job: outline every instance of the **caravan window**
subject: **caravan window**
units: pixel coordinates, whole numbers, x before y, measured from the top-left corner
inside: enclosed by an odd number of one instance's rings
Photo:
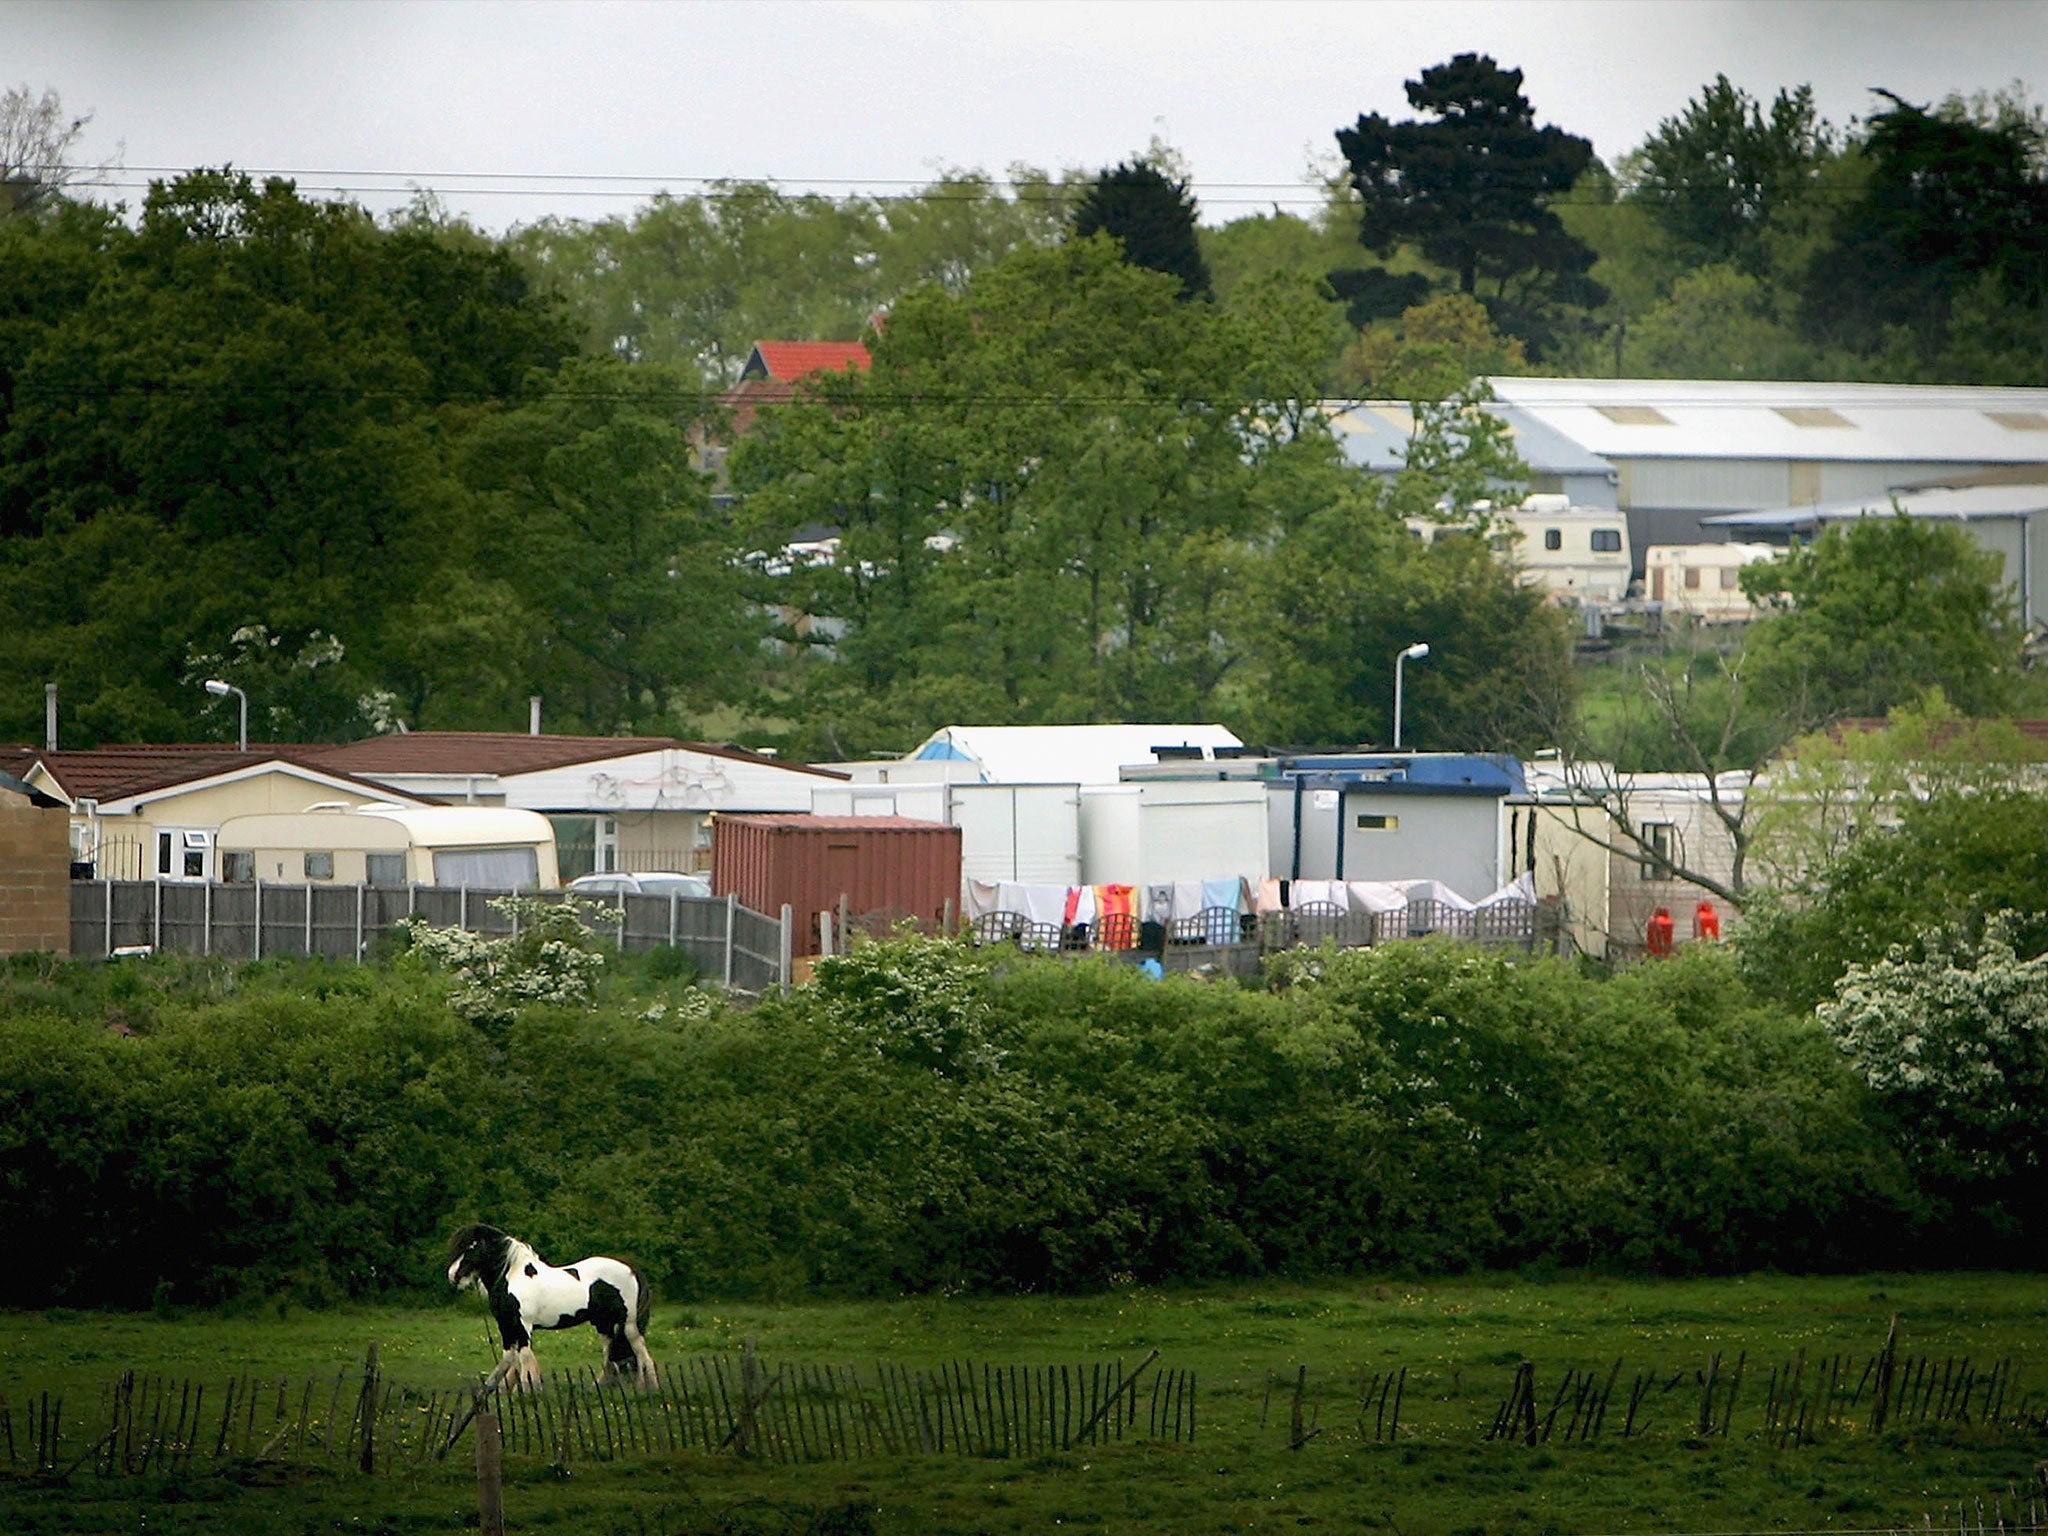
[[[1546,551],[1557,551],[1561,549],[1562,541],[1561,530],[1553,528],[1544,530],[1544,541],[1543,546]]]
[[[226,850],[221,853],[221,879],[227,883],[251,883],[254,879],[254,852]]]
[[[1622,546],[1620,530],[1612,529],[1596,529],[1591,531],[1591,548],[1596,552],[1619,552]]]
[[[530,847],[440,850],[434,852],[434,882],[437,886],[503,890],[530,889],[538,886],[538,852]]]
[[[405,855],[401,853],[373,852],[366,855],[366,882],[373,886],[401,886],[407,884]]]
[[[309,851],[303,855],[303,874],[306,882],[332,880],[334,876],[334,854],[330,851],[317,852]]]

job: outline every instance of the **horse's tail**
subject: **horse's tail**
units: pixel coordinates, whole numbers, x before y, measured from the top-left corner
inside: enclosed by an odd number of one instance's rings
[[[634,1327],[644,1338],[651,1309],[652,1295],[650,1286],[644,1274],[637,1269],[628,1266],[635,1283],[636,1295],[634,1309]]]

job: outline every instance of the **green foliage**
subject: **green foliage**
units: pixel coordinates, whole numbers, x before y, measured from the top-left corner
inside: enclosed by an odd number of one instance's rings
[[[560,359],[568,336],[501,252],[457,247],[414,227],[381,232],[358,207],[305,201],[285,182],[200,171],[152,188],[135,228],[86,212],[8,223],[0,242],[12,295],[17,271],[36,284],[33,299],[11,300],[0,333],[6,413],[0,436],[0,641],[16,661],[0,691],[0,718],[26,737],[44,679],[61,684],[74,739],[176,740],[188,737],[198,683],[216,663],[253,698],[257,734],[299,740],[359,733],[403,660],[434,677],[438,658],[418,651],[411,616],[444,596],[443,576],[463,569],[474,545],[448,446],[482,405],[519,396],[530,372]]]
[[[1360,334],[1339,361],[1334,379],[1341,394],[1364,399],[1437,402],[1463,395],[1478,377],[1523,374],[1530,368],[1521,342],[1498,331],[1484,306],[1468,295],[1447,292],[1404,312],[1397,324],[1372,327]]]
[[[948,170],[925,188],[890,199],[792,195],[760,182],[718,181],[693,196],[662,194],[629,216],[590,222],[550,219],[514,233],[509,244],[534,278],[562,296],[583,330],[587,351],[672,368],[713,389],[732,384],[754,343],[766,339],[853,338],[874,313],[928,282],[959,293],[973,276],[1021,246],[1054,243],[1065,229],[1066,188],[1043,172],[1019,165],[1003,181],[972,170]]]
[[[1102,171],[1083,197],[1074,215],[1073,235],[1081,239],[1100,232],[1116,240],[1127,262],[1178,278],[1184,300],[1210,296],[1210,278],[1198,238],[1196,205],[1185,180],[1176,180],[1155,164],[1135,159]]]
[[[1237,589],[1279,513],[1272,500],[1300,489],[1288,466],[1335,462],[1329,435],[1309,408],[1325,342],[1320,299],[1301,284],[1242,292],[1229,310],[1181,302],[1172,279],[1122,262],[1112,241],[1093,239],[1022,251],[980,276],[964,298],[926,287],[900,302],[875,347],[873,371],[821,383],[813,399],[779,410],[734,453],[757,549],[776,550],[807,524],[841,529],[832,562],[772,573],[760,597],[786,612],[840,622],[844,632],[790,629],[791,645],[830,643],[831,661],[795,669],[795,707],[835,756],[912,740],[936,719],[1036,722],[1210,717],[1220,684],[1240,659]]]
[[[1891,1116],[1900,1144],[1934,1191],[1986,1217],[2015,1241],[2015,1254],[2030,1254],[2044,1210],[2043,1173],[2048,1166],[2048,955],[2039,954],[2044,938],[2039,914],[2023,925],[2006,913],[1992,915],[1975,941],[1947,931],[1926,935],[1916,947],[1896,946],[1874,963],[1849,967],[1818,1017]]]
[[[1975,123],[1965,111],[1930,112],[1880,90],[1892,106],[1871,116],[1862,150],[1872,168],[1862,196],[1842,209],[1834,230],[1834,250],[1812,270],[1804,296],[1808,321],[1816,333],[1861,354],[1877,353],[1902,331],[1924,356],[1941,352],[1955,297],[1983,274],[1996,274],[2011,294],[2036,312],[2048,293],[2048,181],[2041,172],[2041,125],[2027,116]],[[2039,359],[2038,341],[2028,350]]]
[[[2048,797],[2012,786],[1943,789],[1897,806],[1895,824],[1882,822],[1885,806],[1873,807],[1873,821],[1790,889],[1782,901],[1745,915],[1741,949],[1745,968],[1760,990],[1796,1007],[1810,1007],[1825,999],[1851,965],[1878,963],[1894,945],[1913,943],[1923,933],[1949,927],[1975,934],[1989,915],[2007,909],[2031,915],[2016,921],[2009,934],[2031,954],[2048,948]]]
[[[1898,513],[1830,526],[1814,543],[1796,546],[1775,560],[1751,564],[1741,573],[1745,591],[1755,600],[1786,599],[1790,605],[1756,624],[1749,643],[1750,678],[1759,698],[1790,717],[1821,720],[1845,716],[1879,716],[1935,687],[1968,715],[1997,715],[2007,703],[2019,666],[2019,633],[2010,589],[1998,555],[1980,549],[1961,527]]]
[[[1834,131],[1815,111],[1810,85],[1778,91],[1766,115],[1762,104],[1719,74],[1678,116],[1666,119],[1624,166],[1633,198],[1645,205],[1670,237],[1680,257],[1689,267],[1728,263],[1750,272],[1760,264],[1763,229],[1780,209],[1806,195],[1819,169],[1834,153]]]
[[[931,940],[866,945],[821,967],[816,984],[739,1011],[697,991],[602,990],[596,1009],[521,998],[504,1027],[479,1031],[446,1006],[446,986],[413,969],[249,968],[232,990],[177,967],[131,969],[155,998],[116,1035],[85,1007],[56,1011],[63,976],[13,980],[0,1013],[0,1219],[47,1262],[8,1274],[5,1303],[196,1301],[285,1288],[312,1297],[433,1285],[448,1227],[488,1218],[555,1252],[601,1249],[634,1255],[669,1297],[978,1290],[1071,1290],[1139,1280],[1551,1263],[1678,1271],[1845,1263],[1909,1250],[1911,1195],[1845,1064],[1815,1023],[1756,1005],[1720,953],[1699,953],[1610,982],[1444,944],[1298,956],[1280,965],[1271,991],[1144,976],[1111,962],[1005,961]]]
[[[495,532],[478,565],[510,598],[498,644],[517,659],[516,674],[547,695],[560,727],[619,734],[656,729],[693,706],[700,710],[737,695],[751,638],[735,570],[738,553],[725,522],[711,507],[709,479],[692,464],[691,424],[705,421],[711,406],[682,376],[655,365],[580,358],[558,370],[541,396],[482,425],[469,440],[465,471]]]
[[[1596,254],[1566,230],[1546,200],[1569,190],[1593,160],[1591,143],[1555,127],[1536,127],[1533,108],[1521,93],[1522,71],[1501,68],[1487,55],[1463,54],[1406,84],[1410,106],[1434,119],[1393,123],[1374,112],[1336,135],[1361,202],[1360,240],[1382,258],[1408,244],[1452,276],[1456,290],[1482,298],[1498,325],[1540,357],[1559,334],[1559,309],[1598,305],[1605,293],[1586,276]],[[1390,280],[1383,268],[1380,279],[1390,315],[1412,306],[1422,294]],[[1333,276],[1340,295],[1362,295],[1359,283]]]

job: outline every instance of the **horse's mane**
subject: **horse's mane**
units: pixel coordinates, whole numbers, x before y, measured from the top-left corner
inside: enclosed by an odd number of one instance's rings
[[[501,1229],[485,1223],[472,1223],[460,1229],[451,1240],[448,1251],[448,1259],[451,1264],[478,1243],[489,1245],[495,1252],[490,1266],[478,1266],[477,1274],[487,1284],[494,1280],[509,1267],[514,1239]]]

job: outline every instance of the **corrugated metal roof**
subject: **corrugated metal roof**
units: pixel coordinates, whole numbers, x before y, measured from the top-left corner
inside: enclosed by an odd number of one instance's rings
[[[908,757],[912,760],[965,757],[980,766],[982,782],[1002,784],[1048,783],[1117,784],[1123,765],[1156,762],[1156,747],[1239,748],[1243,742],[1224,726],[1212,724],[1099,725],[1055,726],[954,726],[938,731]]]
[[[1895,493],[1898,505],[1911,516],[1961,520],[2019,517],[2048,513],[2048,483],[1936,487]],[[1807,505],[1719,515],[1701,520],[1709,526],[1779,532],[1815,528],[1827,523],[1890,514],[1893,496],[1877,496],[1816,505]]]
[[[2048,389],[1747,381],[1633,380],[1502,377],[1488,380],[1501,402],[1522,411],[1589,451],[1610,459],[1661,458],[1936,462],[1941,463],[2048,463]]]
[[[1367,402],[1335,414],[1331,428],[1348,460],[1362,467],[1388,472],[1402,468],[1413,427],[1413,416],[1408,406],[1397,402]],[[1613,465],[1527,411],[1496,402],[1484,407],[1510,427],[1517,454],[1534,474],[1612,476]]]

